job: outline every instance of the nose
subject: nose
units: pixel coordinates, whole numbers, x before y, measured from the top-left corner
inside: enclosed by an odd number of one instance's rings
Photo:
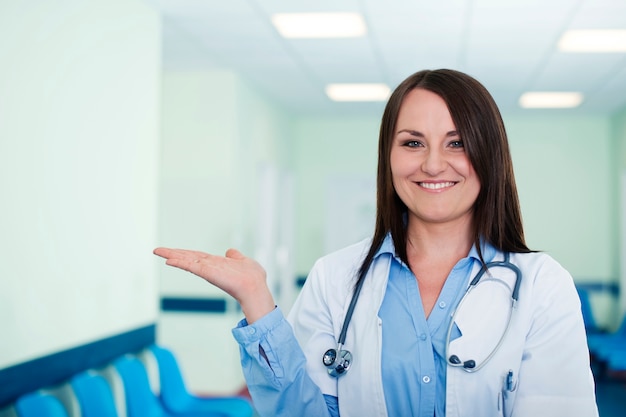
[[[422,164],[422,171],[432,176],[435,176],[445,170],[447,163],[445,157],[440,150],[431,147],[425,155]]]

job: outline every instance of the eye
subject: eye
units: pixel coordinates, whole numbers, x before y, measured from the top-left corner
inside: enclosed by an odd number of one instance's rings
[[[453,148],[464,148],[464,146],[463,141],[459,139],[460,140],[454,140],[449,143],[449,146]]]
[[[402,143],[402,147],[403,146],[411,148],[414,148],[418,147],[423,146],[421,142],[416,140],[407,140]]]

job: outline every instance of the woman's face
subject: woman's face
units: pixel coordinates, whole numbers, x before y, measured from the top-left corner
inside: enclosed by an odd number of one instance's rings
[[[472,222],[472,209],[480,190],[480,182],[471,164],[463,144],[463,140],[457,131],[445,101],[439,96],[427,90],[416,89],[407,94],[401,106],[391,147],[390,160],[393,185],[398,195],[408,209],[410,222],[415,221],[427,223],[445,223],[459,221]]]

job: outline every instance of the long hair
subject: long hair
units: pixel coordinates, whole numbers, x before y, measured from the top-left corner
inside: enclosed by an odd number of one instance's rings
[[[473,208],[474,241],[481,259],[480,239],[483,239],[501,251],[524,253],[531,252],[525,242],[520,208],[507,136],[501,115],[491,95],[483,85],[471,76],[455,70],[441,69],[420,71],[408,77],[394,90],[384,110],[379,135],[377,185],[377,204],[375,230],[369,250],[360,267],[356,286],[363,280],[386,235],[390,233],[398,257],[407,264],[407,232],[404,218],[408,207],[401,201],[393,185],[390,163],[390,155],[399,112],[406,95],[414,89],[422,89],[435,93],[445,101],[455,126],[463,141],[465,150],[481,184],[480,191]]]

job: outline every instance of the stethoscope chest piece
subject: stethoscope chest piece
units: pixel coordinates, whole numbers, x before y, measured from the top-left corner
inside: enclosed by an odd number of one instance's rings
[[[331,376],[336,377],[340,376],[349,370],[352,360],[352,355],[348,350],[343,350],[339,349],[328,349],[324,354],[322,360],[324,365],[327,369],[327,371]]]

